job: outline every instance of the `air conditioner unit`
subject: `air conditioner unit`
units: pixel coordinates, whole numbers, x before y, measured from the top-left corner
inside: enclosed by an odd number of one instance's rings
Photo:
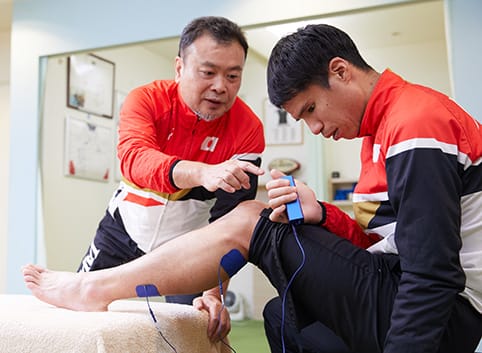
[[[225,306],[230,314],[231,320],[235,321],[239,321],[245,319],[244,301],[241,295],[235,291],[227,290],[224,299]]]

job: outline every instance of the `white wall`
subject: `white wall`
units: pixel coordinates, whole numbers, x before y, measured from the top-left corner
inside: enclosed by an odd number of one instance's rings
[[[9,154],[9,100],[10,96],[9,92],[10,42],[10,32],[0,32],[0,293],[5,292],[5,271],[7,264],[7,224],[8,190],[8,176]]]
[[[9,106],[8,102],[9,96],[8,85],[1,84],[0,87],[0,293],[5,292],[4,270],[7,264],[6,257],[7,259],[7,217],[8,183],[8,171],[9,139],[9,120],[7,119],[9,112]]]
[[[478,0],[466,0],[462,1],[452,0],[445,0],[446,14],[449,59],[455,100],[461,105],[480,122],[482,122],[482,105],[481,101],[482,83],[482,71],[480,63],[480,59],[482,54],[482,42],[480,35],[482,32],[482,23],[480,20],[480,14],[482,14],[482,1]]]

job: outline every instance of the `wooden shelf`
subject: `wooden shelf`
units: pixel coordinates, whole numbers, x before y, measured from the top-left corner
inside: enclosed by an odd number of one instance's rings
[[[351,207],[352,203],[350,196],[351,196],[349,192],[353,190],[354,186],[358,181],[354,179],[336,178],[331,178],[328,182],[328,195],[329,199],[328,201],[340,207]],[[340,199],[336,196],[337,192],[346,193],[346,198]]]
[[[347,184],[351,185],[358,182],[354,179],[338,178],[332,178],[328,181],[333,185]]]

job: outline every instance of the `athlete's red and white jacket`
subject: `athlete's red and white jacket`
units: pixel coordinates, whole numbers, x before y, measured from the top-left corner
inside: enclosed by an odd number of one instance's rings
[[[199,119],[184,102],[178,93],[178,84],[169,80],[159,80],[133,90],[125,99],[120,113],[118,154],[123,179],[110,202],[108,211],[112,214],[118,209],[127,232],[143,252],[149,252],[163,243],[186,232],[200,227],[230,211],[240,201],[254,198],[257,190],[257,176],[251,175],[251,189],[229,194],[222,191],[210,192],[202,187],[180,190],[174,185],[171,172],[174,166],[180,160],[198,161],[210,164],[216,164],[231,159],[240,159],[250,161],[259,166],[265,145],[262,124],[260,120],[242,100],[237,98],[231,109],[221,117],[209,122]]]
[[[332,205],[326,204],[326,227],[338,235],[347,234],[351,241],[373,252],[399,253],[402,274],[394,305],[390,330],[386,339],[384,352],[400,351],[394,347],[405,347],[405,351],[411,351],[409,347],[417,347],[416,351],[432,351],[442,336],[458,293],[467,298],[477,311],[482,312],[482,126],[447,96],[425,87],[409,83],[387,69],[381,76],[370,98],[363,117],[359,136],[364,138],[361,154],[362,165],[360,177],[353,196],[355,217],[361,228],[348,221],[345,215]],[[378,236],[383,239],[371,246]]]

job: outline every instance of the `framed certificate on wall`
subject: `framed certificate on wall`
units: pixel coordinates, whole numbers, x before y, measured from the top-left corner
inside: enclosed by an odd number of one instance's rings
[[[67,106],[76,109],[89,113],[108,118],[113,118],[113,112],[114,76],[115,67],[114,63],[93,54],[76,54],[68,57],[67,94]]]

